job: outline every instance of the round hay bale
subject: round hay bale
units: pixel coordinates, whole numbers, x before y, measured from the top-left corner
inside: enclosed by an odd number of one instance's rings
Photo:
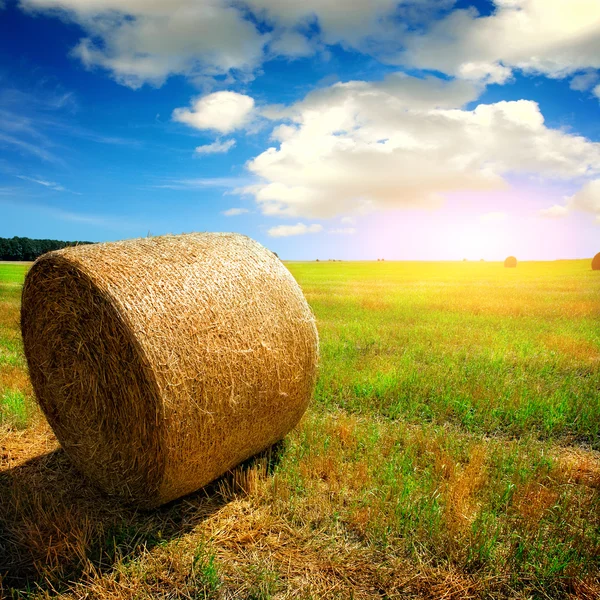
[[[318,338],[314,317],[296,281],[278,258],[255,241],[237,234],[204,233],[159,237],[69,248],[42,255],[29,270],[23,290],[21,325],[31,379],[39,403],[59,441],[78,469],[104,490],[143,507],[154,507],[198,489],[244,460],[277,442],[297,424],[312,396],[318,359]]]
[[[504,267],[509,268],[516,268],[517,266],[517,260],[514,256],[510,256],[505,259],[504,263]]]
[[[600,270],[600,253],[598,253],[593,257],[591,265],[592,266],[592,270]]]

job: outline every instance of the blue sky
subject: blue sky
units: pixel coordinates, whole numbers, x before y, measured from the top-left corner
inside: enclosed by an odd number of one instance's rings
[[[0,0],[0,235],[101,241],[191,231],[236,231],[251,236],[288,259],[501,259],[512,253],[523,259],[587,258],[600,250],[600,9],[599,0],[498,0],[491,2],[432,0],[275,1],[177,0]]]

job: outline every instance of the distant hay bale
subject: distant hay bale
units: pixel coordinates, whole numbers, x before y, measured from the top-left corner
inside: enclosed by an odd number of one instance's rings
[[[598,253],[593,257],[592,262],[592,269],[595,270],[600,270],[600,253]]]
[[[276,256],[256,242],[242,235],[206,233],[149,238],[70,248],[46,254],[35,262],[24,281],[21,328],[31,379],[39,403],[62,446],[80,470],[107,492],[144,507],[153,507],[192,492],[284,437],[297,423],[308,405],[314,386],[318,355],[318,338],[314,318],[298,284]]]
[[[504,262],[504,266],[507,268],[516,268],[517,266],[517,260],[514,256],[510,256],[506,258]]]

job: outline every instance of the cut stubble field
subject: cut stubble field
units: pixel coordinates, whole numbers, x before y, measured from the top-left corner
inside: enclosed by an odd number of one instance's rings
[[[27,266],[0,264],[0,593],[9,597],[172,598],[565,598],[600,597],[600,273],[591,271],[589,261],[521,262],[516,269],[504,269],[501,263],[380,263],[288,263],[317,317],[321,348],[320,373],[312,404],[298,427],[273,449],[246,463],[203,490],[153,512],[138,512],[103,497],[72,468],[35,405],[23,355],[18,323],[21,285]]]

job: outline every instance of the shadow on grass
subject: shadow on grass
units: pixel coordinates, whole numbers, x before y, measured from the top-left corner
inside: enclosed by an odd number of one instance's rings
[[[38,456],[19,466],[0,473],[0,597],[18,597],[32,590],[63,591],[89,573],[106,573],[120,561],[131,560],[153,547],[184,535],[223,506],[238,494],[247,492],[246,486],[258,469],[270,474],[280,458],[283,447],[280,443],[249,460],[196,493],[151,511],[136,510],[102,494],[75,469],[62,449]]]

